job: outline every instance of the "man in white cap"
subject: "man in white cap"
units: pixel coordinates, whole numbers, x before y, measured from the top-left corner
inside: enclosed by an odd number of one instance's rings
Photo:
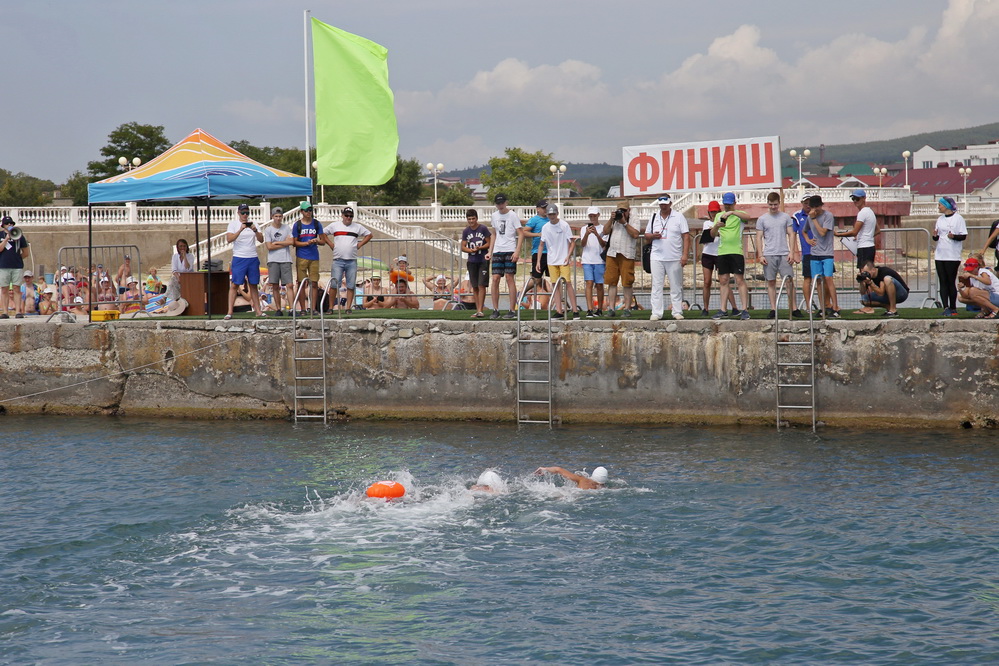
[[[872,209],[867,205],[867,197],[864,189],[855,189],[851,195],[851,199],[858,210],[856,220],[852,228],[834,232],[835,236],[842,238],[856,238],[856,253],[858,271],[869,262],[874,262],[876,253],[875,246],[875,236],[879,233],[876,215]]]
[[[535,475],[554,474],[561,476],[569,481],[576,483],[579,488],[584,489],[601,489],[605,487],[609,477],[608,471],[604,466],[599,466],[593,470],[589,477],[571,472],[561,467],[553,466],[548,467],[540,467],[535,471]]]
[[[650,264],[652,274],[651,303],[652,312],[650,320],[657,321],[661,319],[664,311],[663,294],[664,282],[668,275],[669,281],[672,319],[683,320],[683,268],[687,262],[690,250],[690,240],[689,227],[686,219],[680,212],[672,210],[672,201],[670,195],[666,194],[656,199],[660,211],[653,214],[645,229],[645,239],[652,244]]]
[[[554,204],[548,204],[546,211],[548,222],[542,227],[540,249],[534,268],[541,275],[541,257],[547,253],[549,274],[554,285],[560,278],[564,280],[566,288],[568,311],[563,313],[564,307],[561,299],[556,300],[556,312],[551,317],[556,318],[566,317],[570,320],[573,313],[580,314],[580,309],[577,303],[571,271],[571,263],[573,258],[575,242],[570,225],[559,217],[558,207]]]
[[[226,240],[233,245],[233,256],[231,264],[231,277],[228,298],[228,310],[224,319],[231,319],[234,311],[235,301],[240,288],[247,283],[251,307],[257,316],[267,316],[261,310],[257,285],[260,283],[259,261],[256,244],[264,239],[262,232],[258,230],[250,218],[248,204],[243,203],[238,206],[237,218],[229,223],[226,234]]]
[[[602,316],[602,311],[604,299],[604,283],[605,263],[601,253],[607,245],[607,237],[603,233],[602,225],[598,226],[600,210],[597,206],[590,206],[587,211],[588,222],[580,231],[581,243],[582,248],[581,255],[584,277],[585,298],[587,306],[586,316],[590,318]],[[594,287],[597,295],[595,307],[593,297]]]

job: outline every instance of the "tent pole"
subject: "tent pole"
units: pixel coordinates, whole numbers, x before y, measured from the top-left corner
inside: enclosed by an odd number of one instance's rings
[[[209,241],[207,247],[207,270],[206,279],[208,320],[212,320],[212,279],[211,275],[212,271],[211,254],[211,217],[210,200],[206,198],[206,217],[207,233],[206,237]]]
[[[93,265],[92,249],[93,249],[92,214],[92,204],[88,202],[88,266],[87,270],[88,274],[87,279],[88,288],[88,321],[92,323],[92,303],[89,302],[92,300],[91,294],[93,293],[92,283],[93,279],[93,274],[89,267]],[[61,285],[58,286],[61,290]]]
[[[201,265],[200,257],[199,236],[199,230],[198,225],[199,221],[198,216],[198,209],[197,200],[194,200],[194,211],[195,233],[196,262],[196,267]]]

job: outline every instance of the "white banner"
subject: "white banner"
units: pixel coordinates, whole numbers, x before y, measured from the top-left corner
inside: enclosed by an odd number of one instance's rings
[[[674,193],[707,190],[777,188],[781,185],[780,144],[780,136],[686,143],[623,147],[624,190],[622,196],[644,196],[667,192]]]

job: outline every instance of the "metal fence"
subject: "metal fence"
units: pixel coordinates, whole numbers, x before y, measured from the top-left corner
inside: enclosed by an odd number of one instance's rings
[[[60,268],[54,275],[53,285],[57,291],[57,314],[64,312],[80,315],[85,315],[96,309],[124,312],[144,310],[141,259],[138,247],[134,245],[107,245],[103,246],[68,246],[60,248],[57,255]],[[126,294],[127,284],[118,284],[116,280],[118,268],[124,263],[126,256],[130,257],[131,276],[139,282],[139,298],[129,298]],[[109,289],[101,290],[102,279],[106,275]]]

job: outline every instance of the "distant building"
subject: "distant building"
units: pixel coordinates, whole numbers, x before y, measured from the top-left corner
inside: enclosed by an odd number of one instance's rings
[[[918,169],[910,169],[908,173],[909,185],[914,194],[925,196],[962,195],[965,191],[965,180],[959,172],[959,167],[945,167]],[[971,167],[972,174],[967,178],[967,192],[969,196],[978,196],[988,198],[999,197],[999,163],[982,166]],[[898,174],[885,182],[885,187],[905,187],[905,174]]]
[[[930,169],[942,164],[949,166],[976,166],[999,165],[999,141],[991,141],[986,144],[971,145],[940,149],[935,149],[928,145],[914,152],[912,159],[912,167],[922,169]]]

